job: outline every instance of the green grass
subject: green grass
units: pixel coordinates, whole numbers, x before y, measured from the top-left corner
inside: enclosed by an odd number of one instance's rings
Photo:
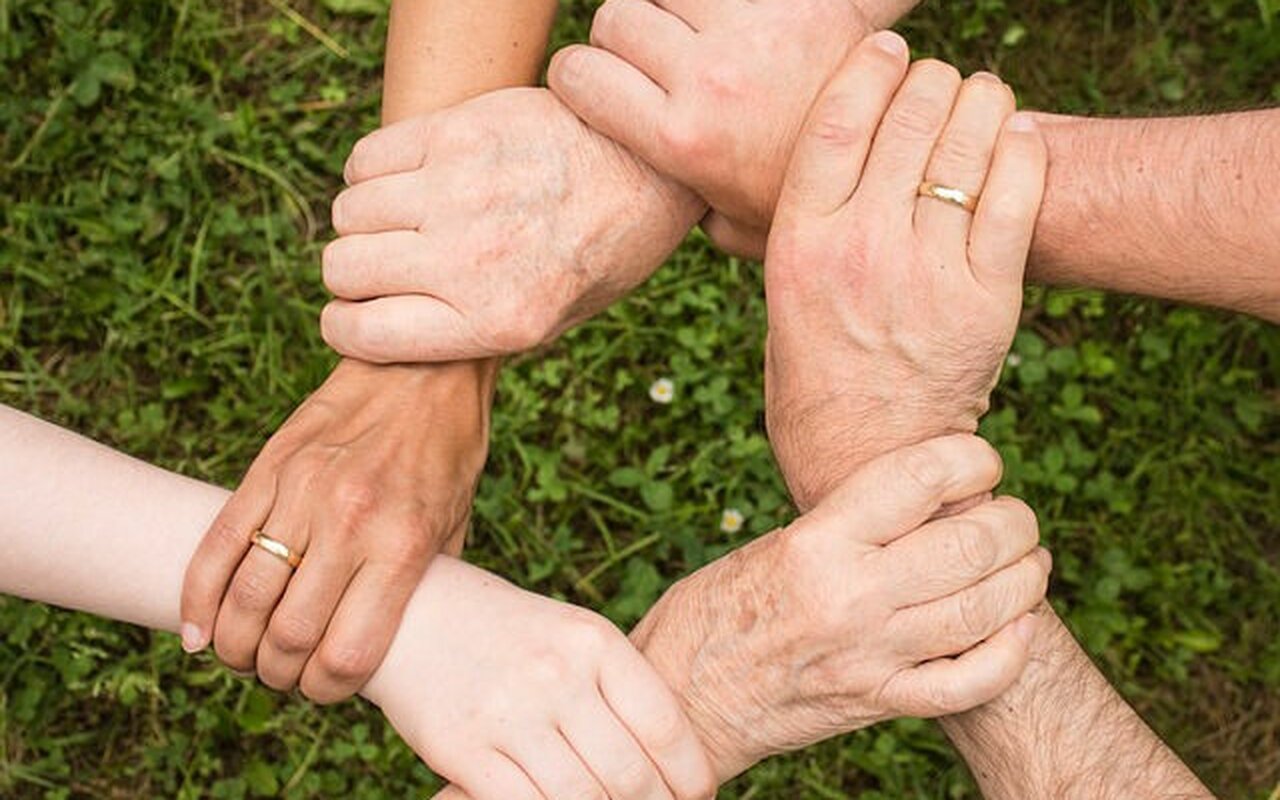
[[[272,430],[333,364],[315,331],[327,210],[348,146],[375,122],[384,20],[378,0],[295,1],[292,6],[340,45],[318,39],[285,18],[281,2],[0,0],[0,57],[6,90],[0,113],[0,398],[171,469],[231,486]],[[1225,798],[1272,798],[1280,782],[1280,331],[1247,319],[1116,297],[1031,290],[1023,329],[985,430],[1009,459],[1007,487],[1040,510],[1046,540],[1056,554],[1055,601],[1093,655],[1131,701]],[[532,588],[603,609],[626,625],[673,579],[791,515],[762,434],[760,368],[764,315],[758,266],[723,258],[694,236],[647,287],[558,344],[507,369],[501,382],[492,456],[478,499],[472,558]],[[0,797],[403,797],[435,785],[371,707],[357,704],[321,711],[228,676],[209,659],[187,660],[171,638],[13,600],[0,600]],[[903,27],[919,52],[1002,73],[1032,107],[1075,112],[1143,114],[1256,106],[1280,100],[1280,7],[1275,0],[975,2],[930,4]],[[724,790],[727,798],[976,798],[966,771],[931,724],[902,720],[765,763]],[[566,1],[558,41],[583,37],[592,3]],[[647,400],[648,383],[663,375],[676,381],[677,401],[663,408]],[[731,537],[717,528],[726,505],[746,511],[748,527]]]

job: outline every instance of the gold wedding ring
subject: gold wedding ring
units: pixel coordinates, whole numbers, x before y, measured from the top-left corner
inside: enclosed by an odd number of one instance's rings
[[[259,530],[252,535],[251,543],[283,561],[295,570],[300,564],[302,559],[301,555],[295,553],[285,544],[264,534]]]
[[[924,181],[920,186],[918,192],[919,196],[933,198],[959,207],[971,213],[975,213],[978,203],[978,198],[958,189],[929,181]]]

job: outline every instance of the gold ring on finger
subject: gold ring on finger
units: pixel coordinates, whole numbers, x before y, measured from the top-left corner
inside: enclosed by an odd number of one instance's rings
[[[264,534],[260,531],[256,531],[251,538],[252,544],[283,561],[290,567],[295,569],[300,565],[302,558],[300,554],[296,553],[285,544]]]
[[[978,203],[978,198],[962,190],[930,181],[926,181],[920,184],[918,192],[919,196],[931,198],[957,206],[971,213],[975,213]]]

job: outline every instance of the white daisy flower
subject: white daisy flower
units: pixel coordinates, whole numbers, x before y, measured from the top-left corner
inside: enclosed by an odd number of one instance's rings
[[[674,400],[675,386],[672,380],[668,378],[661,378],[653,382],[649,389],[649,396],[653,402],[664,405],[669,404]]]
[[[735,508],[727,508],[723,511],[720,523],[720,531],[732,534],[741,530],[745,521],[745,518],[742,512]]]

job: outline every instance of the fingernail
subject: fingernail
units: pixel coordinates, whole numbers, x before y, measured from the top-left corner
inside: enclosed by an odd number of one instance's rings
[[[190,622],[183,622],[180,629],[183,650],[189,653],[195,653],[203,650],[207,643],[204,635],[200,627]]]
[[[994,74],[988,71],[980,71],[973,74],[970,78],[986,81],[1000,83],[1001,79]]]
[[[1037,129],[1037,122],[1032,114],[1025,112],[1018,112],[1011,117],[1007,124],[1008,129],[1011,131],[1025,133],[1032,132]]]
[[[1038,622],[1035,614],[1026,614],[1014,624],[1014,632],[1024,644],[1029,644],[1033,638]]]
[[[907,55],[909,51],[908,45],[905,39],[900,35],[892,31],[879,31],[872,36],[872,40],[875,45],[884,51],[897,57],[902,57]]]

